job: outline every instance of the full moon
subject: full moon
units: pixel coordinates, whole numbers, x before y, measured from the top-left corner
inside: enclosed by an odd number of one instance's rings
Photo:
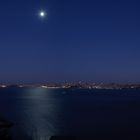
[[[46,15],[44,11],[41,11],[40,13],[40,17],[45,17],[45,15]]]

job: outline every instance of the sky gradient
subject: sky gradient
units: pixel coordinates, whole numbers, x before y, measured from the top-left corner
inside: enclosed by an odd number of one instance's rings
[[[105,82],[140,82],[140,7],[139,9],[140,3],[138,0],[45,0],[1,0],[0,3],[0,76],[0,82],[9,83],[35,83],[52,82],[75,81],[82,80],[82,81]],[[45,10],[48,14],[46,18],[42,19],[38,15],[40,10]]]

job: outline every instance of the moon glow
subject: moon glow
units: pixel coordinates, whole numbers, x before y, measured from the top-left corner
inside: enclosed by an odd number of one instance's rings
[[[41,18],[45,17],[46,13],[43,11],[42,11],[39,13],[40,17],[43,17]]]

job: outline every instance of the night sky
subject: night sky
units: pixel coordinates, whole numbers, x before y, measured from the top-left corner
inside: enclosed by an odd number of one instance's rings
[[[105,82],[140,82],[140,0],[130,0],[0,0],[0,82],[9,83],[34,83],[53,82],[76,81],[82,80],[82,81]],[[44,18],[40,17],[39,12],[43,9],[47,14]]]

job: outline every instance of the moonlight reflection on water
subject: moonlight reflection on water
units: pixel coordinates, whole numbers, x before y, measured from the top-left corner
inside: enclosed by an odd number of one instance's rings
[[[30,137],[34,140],[39,139],[43,139],[47,140],[52,136],[62,135],[75,136],[95,136],[102,135],[102,136],[106,135],[117,136],[119,131],[120,135],[124,134],[131,135],[135,132],[135,136],[138,135],[137,131],[140,127],[140,112],[139,114],[140,102],[139,104],[140,99],[139,90],[99,90],[77,89],[73,90],[69,89],[55,89],[33,88],[9,88],[5,89],[0,89],[0,110],[1,114],[3,114],[5,118],[15,123],[15,125],[12,130],[14,137],[21,137],[25,136]]]

